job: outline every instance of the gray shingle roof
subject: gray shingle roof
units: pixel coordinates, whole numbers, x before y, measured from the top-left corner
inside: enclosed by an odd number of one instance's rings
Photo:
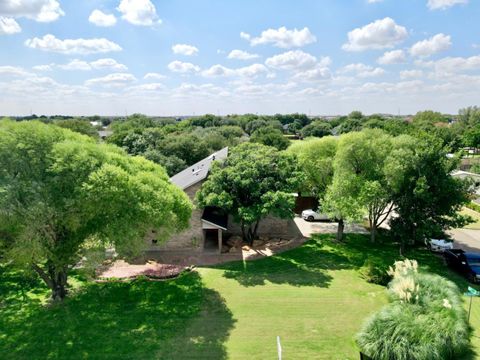
[[[179,187],[184,190],[193,185],[203,180],[207,177],[211,167],[212,163],[217,160],[225,160],[228,156],[228,146],[212,154],[208,157],[200,161],[177,174],[170,178],[170,181]]]

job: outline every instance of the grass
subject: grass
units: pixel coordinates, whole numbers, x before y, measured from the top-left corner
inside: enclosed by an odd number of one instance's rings
[[[467,215],[473,218],[474,222],[464,227],[467,229],[469,229],[480,230],[480,213],[478,213],[478,212],[465,207],[465,208],[462,209],[461,214],[463,215]]]
[[[152,282],[140,280],[129,283],[86,283],[68,297],[64,304],[49,306],[42,304],[47,290],[39,283],[22,284],[25,301],[19,285],[18,273],[9,267],[0,268],[0,359],[9,359],[274,359],[276,355],[276,335],[281,337],[284,359],[357,359],[359,353],[353,338],[368,315],[379,310],[387,302],[385,287],[367,283],[361,278],[358,271],[368,256],[374,261],[390,264],[398,258],[398,247],[387,244],[370,246],[368,236],[348,235],[346,244],[338,245],[331,242],[332,236],[323,235],[316,237],[299,248],[265,259],[249,262],[238,262],[212,267],[205,267],[172,281]],[[423,269],[446,276],[452,280],[464,291],[468,285],[463,278],[445,268],[441,259],[425,251],[416,250],[407,255],[418,260]],[[480,299],[474,299],[472,322],[475,328],[480,328]],[[480,337],[473,337],[473,347],[480,352]]]

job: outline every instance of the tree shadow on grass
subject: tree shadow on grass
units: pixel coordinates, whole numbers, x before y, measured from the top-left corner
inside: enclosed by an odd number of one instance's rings
[[[253,286],[264,285],[266,281],[276,284],[287,284],[295,286],[307,286],[328,287],[333,279],[327,270],[333,270],[350,269],[353,267],[348,258],[341,252],[330,246],[325,246],[326,242],[321,239],[312,239],[296,249],[290,250],[270,257],[252,261],[230,263],[214,267],[225,270],[224,276],[229,279],[234,279],[244,286]]]
[[[205,288],[198,273],[192,272],[174,280],[153,282],[145,280],[139,280],[127,283],[115,282],[87,285],[78,294],[72,294],[61,304],[46,307],[33,303],[28,306],[28,311],[19,312],[19,304],[0,310],[0,359],[178,359],[182,358],[209,359],[227,359],[225,344],[234,325],[232,314],[219,294],[213,290]],[[18,316],[2,316],[13,312]]]

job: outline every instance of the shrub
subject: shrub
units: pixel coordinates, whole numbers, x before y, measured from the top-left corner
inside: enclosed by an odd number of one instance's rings
[[[364,264],[359,270],[361,277],[367,281],[367,282],[385,286],[389,283],[392,278],[388,273],[388,269],[384,265],[376,263],[372,259],[367,259]]]
[[[458,359],[468,350],[469,346],[470,329],[462,303],[459,291],[455,284],[441,276],[416,272],[416,263],[407,261],[402,264],[397,263],[392,272],[394,278],[389,285],[390,303],[367,320],[357,338],[357,342],[363,352],[374,359],[422,360]]]

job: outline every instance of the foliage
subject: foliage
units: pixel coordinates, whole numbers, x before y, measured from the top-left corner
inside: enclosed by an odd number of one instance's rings
[[[473,202],[468,202],[470,203],[465,204],[466,207],[471,209],[472,210],[479,212],[480,212],[480,205]]]
[[[275,128],[271,127],[263,127],[254,131],[250,138],[251,142],[263,144],[263,145],[275,147],[278,150],[284,150],[288,148],[290,141],[285,137],[281,131]]]
[[[216,163],[213,167],[210,175],[197,194],[197,200],[200,206],[216,206],[228,212],[241,225],[244,239],[250,245],[256,237],[259,221],[270,214],[283,218],[293,217],[294,198],[292,194],[297,191],[300,180],[300,175],[295,160],[292,156],[282,153],[271,147],[254,143],[245,143],[235,147],[223,164]]]
[[[72,119],[68,120],[59,120],[52,122],[57,126],[74,131],[75,132],[89,136],[93,138],[98,138],[98,132],[95,127],[92,126],[88,121],[79,119]]]
[[[418,127],[433,125],[440,123],[446,123],[449,121],[448,120],[445,116],[438,112],[430,111],[421,111],[416,114],[413,119],[413,124]]]
[[[392,278],[388,273],[388,268],[384,264],[376,262],[368,257],[364,264],[359,270],[359,272],[363,279],[370,283],[386,286],[390,282]]]
[[[7,244],[9,257],[26,266],[33,267],[52,290],[53,298],[64,298],[68,270],[80,260],[83,247],[87,241],[94,239],[103,244],[112,243],[120,254],[133,255],[144,246],[143,235],[151,228],[163,228],[166,234],[186,227],[191,213],[191,205],[188,198],[182,191],[171,184],[165,171],[160,167],[142,158],[128,156],[120,149],[112,145],[98,144],[92,139],[63,129],[34,122],[13,123],[8,121],[1,121],[0,127],[0,221],[16,225],[10,232],[11,242]]]
[[[459,290],[454,283],[440,276],[417,272],[413,262],[406,260],[407,264],[394,272],[394,278],[389,286],[391,303],[368,319],[363,328],[357,337],[357,342],[364,353],[375,359],[410,359],[414,360],[457,359],[468,351],[469,347],[470,329],[462,303]]]
[[[443,146],[441,140],[428,136],[420,139],[407,136],[402,136],[394,139],[391,154],[387,162],[386,172],[398,216],[390,220],[390,225],[397,238],[401,240],[402,246],[416,242],[422,242],[425,238],[437,236],[450,227],[461,227],[469,220],[458,213],[462,206],[469,202],[468,183],[459,179],[453,178],[450,174],[456,167],[458,160],[447,158],[448,149]]]
[[[316,121],[306,126],[301,130],[301,134],[303,138],[312,137],[322,137],[327,136],[332,134],[332,129],[331,125],[327,122],[320,121]]]

